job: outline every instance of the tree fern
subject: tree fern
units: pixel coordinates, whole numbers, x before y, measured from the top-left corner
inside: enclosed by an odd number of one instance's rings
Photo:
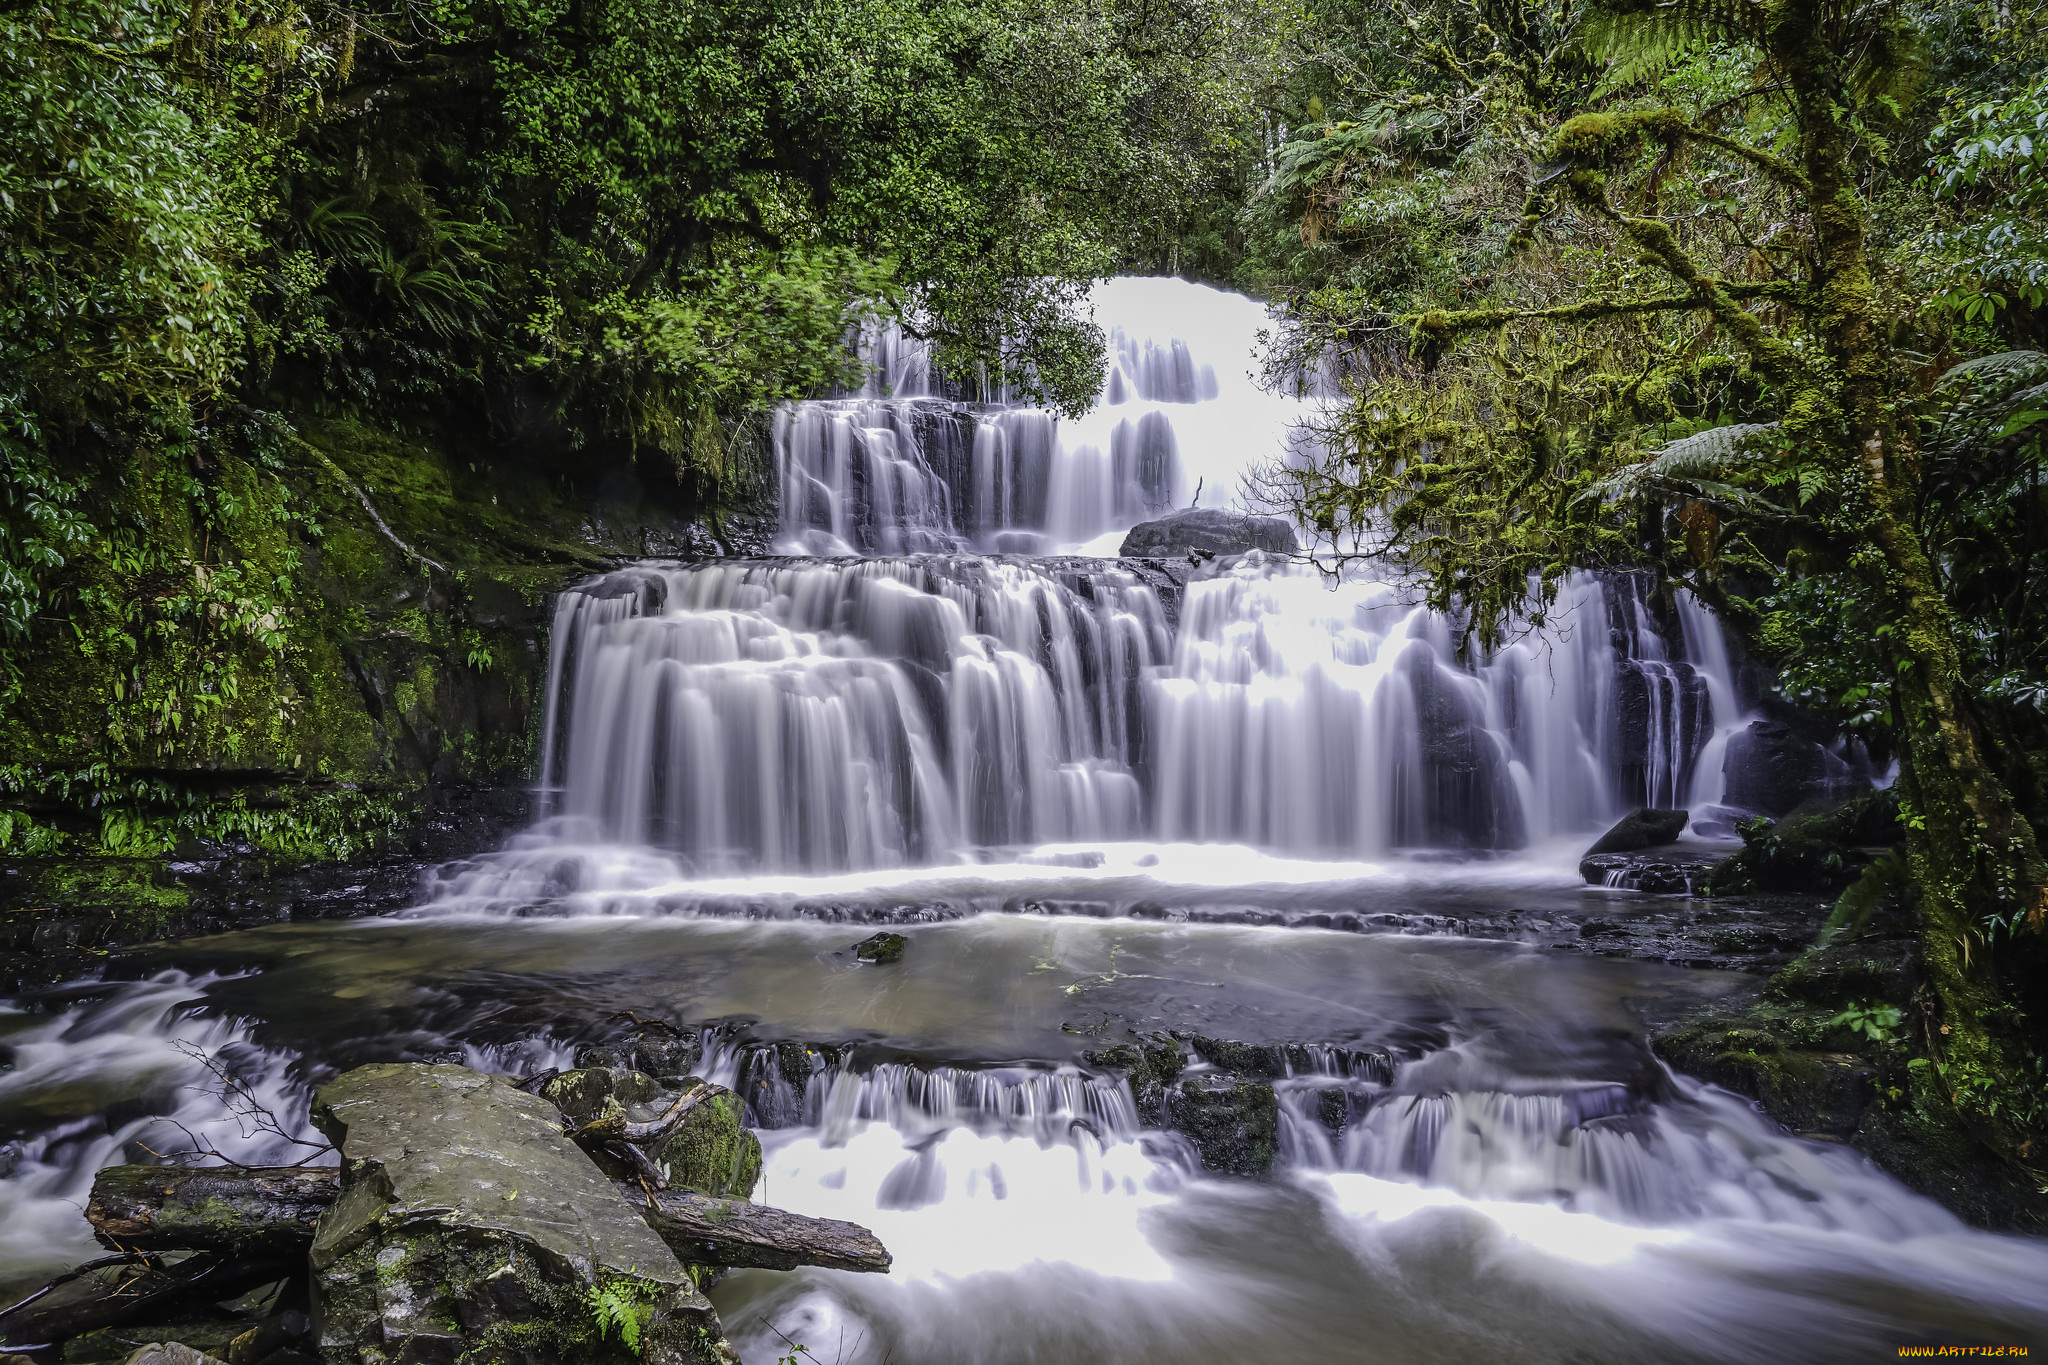
[[[1774,465],[1769,440],[1778,432],[1778,423],[1762,424],[1736,424],[1714,427],[1665,444],[1647,460],[1628,466],[1584,490],[1579,499],[1615,503],[1648,500],[1696,499],[1760,514],[1782,517],[1786,510],[1768,498],[1729,483],[1727,479],[1740,472]]]

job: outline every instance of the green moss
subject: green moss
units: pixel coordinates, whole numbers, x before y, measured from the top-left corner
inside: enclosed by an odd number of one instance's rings
[[[663,1139],[652,1154],[657,1162],[666,1163],[671,1183],[717,1197],[750,1198],[762,1172],[762,1151],[758,1137],[744,1125],[744,1106],[739,1096],[723,1091],[698,1104],[674,1133]]]

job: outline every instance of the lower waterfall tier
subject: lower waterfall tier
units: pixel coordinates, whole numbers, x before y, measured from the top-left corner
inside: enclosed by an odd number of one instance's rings
[[[1551,616],[1564,627],[1524,637],[1485,658],[1459,659],[1457,623],[1414,603],[1396,583],[1251,557],[1182,582],[1143,561],[960,556],[895,559],[781,559],[645,564],[595,578],[564,596],[556,613],[544,780],[560,814],[587,837],[679,851],[704,872],[861,870],[948,861],[983,850],[1123,839],[1245,843],[1300,856],[1366,857],[1399,848],[1507,849],[1588,830],[1633,804],[1681,804],[1715,725],[1712,684],[1666,650],[1635,579],[1575,579]]]

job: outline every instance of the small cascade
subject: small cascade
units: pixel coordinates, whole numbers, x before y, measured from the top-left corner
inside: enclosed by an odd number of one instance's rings
[[[14,1283],[54,1259],[53,1248],[68,1248],[77,1262],[103,1254],[81,1214],[97,1169],[162,1153],[198,1165],[225,1159],[256,1165],[295,1162],[317,1155],[317,1147],[294,1145],[292,1138],[315,1138],[306,1118],[311,1092],[291,1070],[291,1058],[258,1046],[240,1023],[193,1009],[211,978],[168,970],[147,981],[100,988],[67,1009],[61,999],[43,1002],[49,1012],[34,1016],[0,1006],[10,1063],[0,1075],[0,1126],[25,1135],[0,1147],[0,1284]],[[231,1101],[224,1075],[241,1087],[241,1099]]]
[[[1642,575],[1617,575],[1609,595],[1612,635],[1619,660],[1611,746],[1625,804],[1666,809],[1686,806],[1692,790],[1696,760],[1713,731],[1715,712],[1709,686],[1697,667],[1683,657],[1672,659],[1666,637],[1646,600],[1647,583]]]

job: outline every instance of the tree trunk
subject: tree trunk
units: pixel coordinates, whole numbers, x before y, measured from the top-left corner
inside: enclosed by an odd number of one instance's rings
[[[892,1262],[890,1254],[870,1230],[852,1223],[803,1216],[737,1199],[720,1199],[681,1189],[645,1192],[620,1183],[621,1193],[643,1211],[646,1221],[685,1263],[786,1270],[805,1265],[852,1271],[887,1272]]]
[[[1815,236],[1815,332],[1827,359],[1789,394],[1786,428],[1797,448],[1833,454],[1834,473],[1880,557],[1863,568],[1888,616],[1886,649],[1893,666],[1909,861],[1919,890],[1923,957],[1941,1009],[1926,1038],[1940,1071],[1942,1093],[1972,1129],[2006,1160],[2026,1163],[2027,1141],[1985,1101],[2023,1074],[1982,924],[2039,927],[2043,873],[2031,828],[1985,758],[1966,700],[1953,621],[1917,524],[1917,472],[1912,443],[1889,411],[1891,354],[1880,322],[1865,235],[1868,212],[1851,171],[1852,111],[1843,54],[1836,50],[1820,3],[1796,0],[1776,10],[1768,44],[1791,89]]]

